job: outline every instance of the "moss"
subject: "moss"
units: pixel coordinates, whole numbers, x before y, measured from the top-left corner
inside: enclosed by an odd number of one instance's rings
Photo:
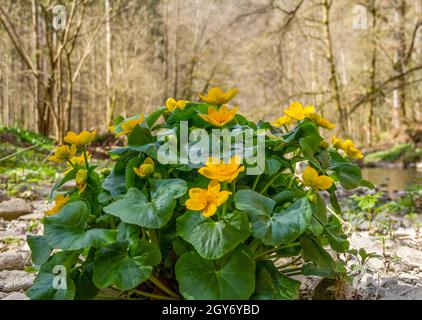
[[[366,155],[364,161],[366,164],[379,162],[383,161],[388,162],[398,162],[398,161],[406,163],[412,163],[417,162],[422,160],[422,149],[416,148],[410,143],[403,144],[397,145],[389,149],[375,152]]]

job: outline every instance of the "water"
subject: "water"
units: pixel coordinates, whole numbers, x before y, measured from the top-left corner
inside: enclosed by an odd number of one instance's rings
[[[391,168],[362,168],[362,174],[363,178],[370,181],[377,187],[381,190],[387,192],[392,197],[396,191],[402,191],[406,190],[406,187],[412,184],[417,183],[422,184],[422,171],[412,168],[407,169]]]

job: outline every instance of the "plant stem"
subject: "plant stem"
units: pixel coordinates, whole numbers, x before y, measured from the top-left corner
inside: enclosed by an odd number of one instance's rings
[[[290,276],[299,275],[303,272],[299,271],[295,271],[290,273],[284,274],[284,272],[282,273],[286,276]]]
[[[222,207],[222,210],[221,217],[225,217],[224,216],[227,210],[227,201],[225,202],[224,203]],[[227,183],[223,183],[222,188],[222,190],[226,190],[227,188]]]
[[[301,259],[301,256],[298,256],[298,257],[294,259],[287,263],[283,264],[279,266],[276,267],[279,269],[283,269],[295,263]]]
[[[87,158],[86,149],[85,145],[83,145],[82,148],[84,159],[87,171],[89,171],[89,166]]]
[[[303,268],[299,267],[291,267],[293,268],[289,268],[281,270],[280,271],[284,273],[287,273],[299,271]]]
[[[177,299],[180,299],[181,297],[179,295],[169,288],[164,284],[157,278],[153,275],[151,273],[149,280],[160,289],[169,295]]]
[[[296,242],[286,245],[270,249],[261,253],[258,255],[254,257],[254,259],[258,259],[269,254],[286,248],[293,247],[300,245],[300,242]]]
[[[257,175],[254,181],[252,188],[252,190],[255,190],[258,183],[261,175]]]
[[[128,291],[131,292],[147,297],[160,300],[178,300],[178,299],[171,297],[160,295],[150,293],[138,290],[133,289]]]
[[[266,191],[279,176],[281,176],[282,173],[283,175],[283,170],[279,172],[264,186],[264,188],[259,192],[262,194],[266,192]]]
[[[231,183],[231,191],[233,195],[237,192],[236,191],[235,181],[234,179]]]

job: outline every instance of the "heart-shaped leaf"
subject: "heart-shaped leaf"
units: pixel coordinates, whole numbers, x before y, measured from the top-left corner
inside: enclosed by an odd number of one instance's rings
[[[176,278],[179,284],[179,290],[185,299],[214,300],[241,299],[248,299],[254,291],[255,285],[255,264],[244,248],[238,248],[222,258],[218,260],[207,260],[202,258],[195,252],[190,252],[183,254],[176,264]]]
[[[69,276],[71,269],[75,264],[79,255],[79,252],[59,252],[50,257],[49,260],[42,265],[33,285],[26,293],[29,298],[36,300],[70,300],[74,298],[75,294],[75,283]]]
[[[149,201],[143,192],[135,188],[130,188],[123,198],[114,202],[103,209],[108,214],[118,217],[124,222],[129,224],[133,224],[149,228],[159,228],[167,224],[171,217],[174,209],[176,205],[177,199],[185,194],[187,190],[187,186],[185,181],[180,179],[164,179],[162,180],[152,180],[155,190],[151,195],[151,201]]]
[[[235,198],[236,208],[248,213],[252,223],[253,235],[262,240],[264,244],[276,246],[289,243],[293,241],[303,233],[311,223],[312,211],[306,197],[297,200],[283,212],[271,214],[275,203],[272,199],[263,196],[252,190],[242,190],[236,193]]]
[[[246,240],[250,234],[250,226],[248,218],[245,213],[237,211],[225,214],[223,218],[221,218],[217,221],[204,217],[196,212],[189,211],[177,219],[177,230],[179,235],[185,240],[193,245],[201,257],[208,259],[218,259],[236,247],[240,243]]]
[[[99,228],[88,229],[88,220],[90,216],[90,212],[88,207],[84,201],[75,201],[66,204],[60,211],[58,214],[45,218],[44,223],[44,235],[48,243],[51,247],[66,250],[77,250],[89,247],[102,247],[114,241],[116,237],[116,230],[99,229]]]
[[[102,248],[95,258],[93,266],[93,283],[99,288],[105,288],[113,284],[120,290],[127,290],[135,287],[149,278],[154,266],[160,263],[161,257],[160,252],[157,246],[144,240],[139,240],[130,244],[128,241],[120,241],[112,244],[106,248]]]
[[[27,234],[27,240],[28,244],[31,249],[31,256],[33,263],[37,265],[41,265],[46,261],[47,261],[52,251],[52,249],[48,244],[44,236],[31,235]]]
[[[301,285],[300,281],[290,278],[277,270],[272,261],[262,261],[257,264],[257,272],[256,289],[252,299],[265,300],[293,300],[298,299],[300,286]]]

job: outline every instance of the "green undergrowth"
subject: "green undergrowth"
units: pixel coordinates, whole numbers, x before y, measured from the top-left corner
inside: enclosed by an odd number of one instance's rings
[[[384,162],[397,162],[412,163],[417,162],[422,160],[422,148],[416,148],[412,143],[407,143],[405,144],[400,144],[388,149],[374,152],[366,155],[364,162],[367,164],[371,164],[383,161]]]

